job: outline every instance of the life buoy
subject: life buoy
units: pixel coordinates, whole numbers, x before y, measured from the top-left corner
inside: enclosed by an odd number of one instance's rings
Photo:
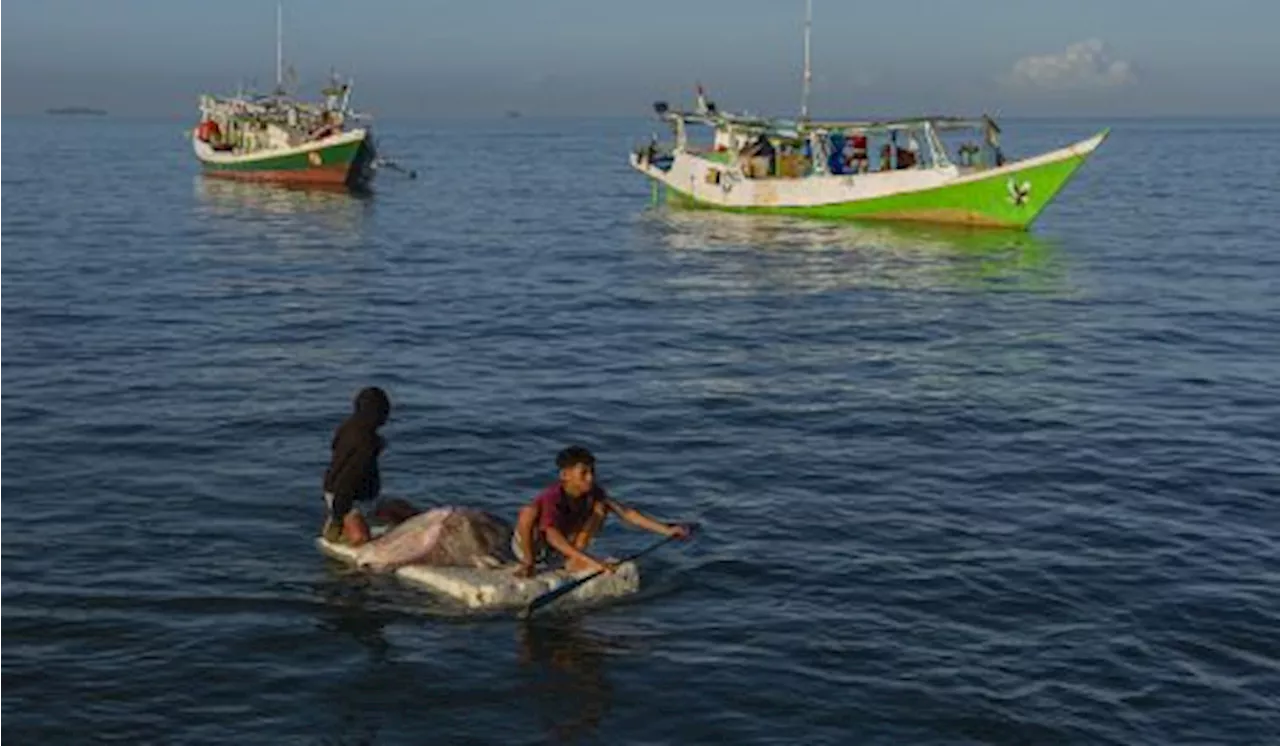
[[[204,120],[198,126],[196,132],[197,137],[200,141],[208,143],[220,136],[221,132],[220,126],[213,120]]]

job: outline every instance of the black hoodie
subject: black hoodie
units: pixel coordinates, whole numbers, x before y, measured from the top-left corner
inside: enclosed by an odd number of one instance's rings
[[[370,387],[360,391],[355,400],[355,411],[336,429],[332,443],[332,459],[324,478],[324,491],[334,495],[332,515],[340,517],[348,513],[355,501],[370,501],[376,499],[380,491],[380,478],[378,466],[378,457],[385,443],[375,430],[387,421],[390,409],[389,399],[380,388]]]

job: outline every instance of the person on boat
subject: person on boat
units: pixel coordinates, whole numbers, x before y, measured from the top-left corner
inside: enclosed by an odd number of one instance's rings
[[[879,171],[888,171],[892,169],[893,165],[894,146],[891,140],[880,147],[880,156]]]
[[[992,161],[996,167],[1000,167],[1004,165],[1006,161],[1000,145],[1000,131],[997,125],[989,119],[987,119],[984,126],[984,139],[987,146],[992,151]]]
[[[309,136],[309,140],[318,140],[341,133],[342,129],[342,125],[338,116],[335,112],[325,111],[321,115],[319,125]]]
[[[331,445],[331,462],[324,475],[323,483],[326,517],[322,533],[326,540],[358,545],[370,540],[369,524],[355,503],[373,503],[379,496],[381,487],[378,459],[386,443],[376,430],[387,422],[390,412],[390,403],[387,394],[380,387],[366,387],[359,391],[354,401],[354,411],[335,431]]]
[[[850,173],[867,173],[869,169],[868,148],[868,139],[866,133],[861,130],[854,130],[845,141],[850,154],[846,161],[846,171]]]
[[[848,159],[847,155],[849,145],[847,140],[841,133],[831,133],[826,139],[827,164],[827,173],[834,175],[841,175],[847,172]]]
[[[524,578],[533,575],[539,562],[548,559],[548,548],[564,556],[566,569],[572,572],[587,570],[613,573],[617,562],[594,558],[586,550],[610,513],[627,523],[661,535],[686,538],[691,534],[687,526],[660,522],[613,499],[595,480],[595,457],[586,447],[572,445],[558,452],[556,463],[559,473],[558,481],[544,489],[527,505],[519,511],[511,548],[519,564],[517,575]]]
[[[909,169],[918,167],[920,162],[919,158],[920,154],[920,145],[913,132],[908,132],[908,139],[906,145],[898,149],[897,169]]]
[[[747,178],[767,178],[774,175],[777,152],[767,135],[761,134],[754,143],[747,146],[743,153],[751,166],[747,174]]]

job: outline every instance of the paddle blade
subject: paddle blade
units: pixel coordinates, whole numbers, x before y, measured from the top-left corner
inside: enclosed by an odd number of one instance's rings
[[[517,616],[521,619],[527,619],[538,609],[571,592],[602,574],[600,570],[572,581],[567,582],[533,599]],[[634,561],[670,542],[675,537],[667,536],[644,549],[620,560],[618,564]],[[692,536],[692,526],[689,534]]]
[[[520,614],[520,619],[527,619],[538,609],[573,591],[601,574],[601,572],[597,571],[585,576],[562,584],[533,599]]]

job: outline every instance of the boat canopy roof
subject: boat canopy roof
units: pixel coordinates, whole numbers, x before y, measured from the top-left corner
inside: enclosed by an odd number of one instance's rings
[[[205,115],[215,112],[233,116],[247,116],[268,119],[286,119],[291,115],[319,117],[327,113],[338,114],[349,121],[370,119],[367,115],[352,110],[348,104],[352,88],[350,80],[344,82],[333,72],[329,84],[321,90],[324,101],[315,102],[301,99],[291,94],[281,85],[270,93],[240,92],[233,96],[206,94],[200,96],[199,107]]]
[[[234,96],[221,96],[207,94],[200,96],[199,109],[206,116],[217,113],[234,117],[249,117],[267,121],[288,121],[291,111],[296,116],[319,118],[326,114],[339,114],[345,121],[353,123],[371,120],[370,115],[347,108],[345,101],[317,103],[277,94],[254,94]]]
[[[738,131],[759,134],[772,134],[787,137],[799,137],[807,134],[859,130],[867,132],[889,132],[916,129],[929,124],[937,131],[973,130],[990,128],[1000,133],[1000,128],[992,118],[986,115],[976,118],[967,118],[947,116],[925,116],[902,119],[870,120],[824,120],[812,119],[794,120],[757,117],[715,111],[701,112],[690,112],[668,109],[660,102],[654,107],[661,118],[674,126],[678,123],[703,125],[719,129],[731,128]]]

